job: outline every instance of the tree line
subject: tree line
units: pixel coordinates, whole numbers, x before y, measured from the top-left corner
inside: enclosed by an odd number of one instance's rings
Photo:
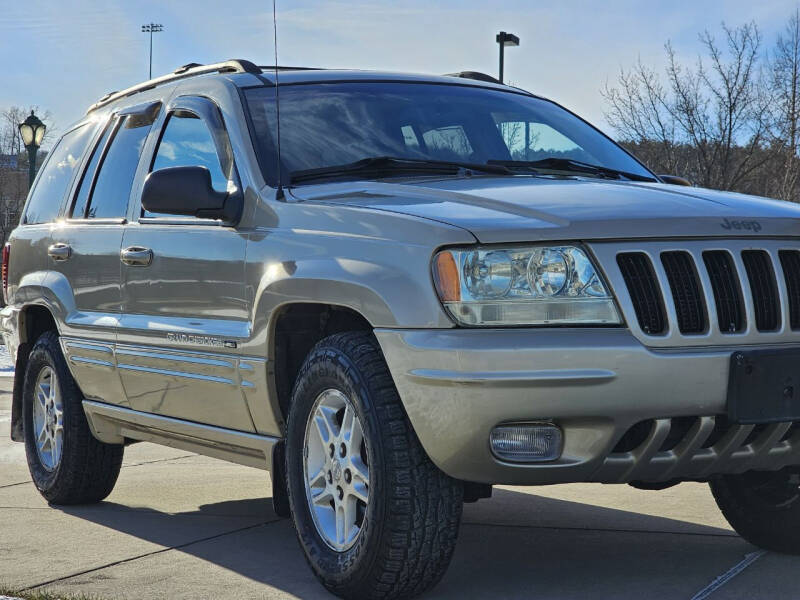
[[[699,186],[766,196],[796,202],[800,200],[800,13],[796,10],[788,19],[783,30],[770,45],[753,22],[733,27],[724,24],[716,34],[705,30],[699,37],[703,51],[693,63],[681,62],[670,42],[665,43],[666,67],[662,73],[639,61],[629,68],[623,68],[614,85],[606,85],[601,91],[607,107],[606,116],[619,142],[656,172],[682,176]]]

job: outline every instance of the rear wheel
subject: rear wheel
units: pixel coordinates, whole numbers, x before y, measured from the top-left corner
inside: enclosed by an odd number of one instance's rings
[[[329,591],[346,598],[391,598],[412,597],[432,587],[441,578],[450,562],[458,533],[463,497],[462,484],[441,472],[425,454],[409,422],[373,334],[356,332],[334,335],[321,341],[307,357],[294,388],[287,429],[286,469],[291,510],[300,543],[315,574]]]
[[[768,550],[792,554],[800,554],[800,467],[790,467],[776,472],[754,471],[736,475],[724,475],[714,479],[710,484],[711,490],[717,503],[730,525],[745,539],[755,545]]]
[[[54,504],[77,504],[99,502],[112,491],[120,470],[123,454],[123,446],[102,443],[92,436],[82,405],[83,397],[69,371],[59,345],[57,332],[43,333],[33,346],[26,368],[23,395],[23,421],[27,462],[34,483],[45,499]]]

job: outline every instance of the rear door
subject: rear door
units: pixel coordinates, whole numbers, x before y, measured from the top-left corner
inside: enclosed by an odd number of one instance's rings
[[[114,404],[128,405],[115,365],[114,346],[121,313],[121,268],[119,255],[132,185],[145,142],[159,106],[155,104],[125,111],[112,116],[105,124],[67,207],[67,219],[53,230],[48,256],[50,266],[70,292],[65,323],[62,333],[62,345],[76,379],[86,397]]]
[[[29,292],[38,300],[45,292],[41,286],[49,270],[53,265],[47,254],[52,242],[52,233],[61,211],[64,201],[78,171],[96,129],[92,123],[82,123],[64,134],[49,153],[41,169],[25,206],[19,227],[15,229],[11,238],[11,254],[9,284],[11,293],[22,286],[27,294],[31,286],[38,288]]]
[[[132,405],[136,410],[244,431],[254,430],[243,392],[248,378],[240,372],[249,367],[239,359],[238,343],[249,337],[249,317],[244,282],[244,265],[247,235],[218,221],[144,212],[137,207],[124,236],[122,254],[124,315],[119,333],[117,353],[120,375]],[[219,109],[208,98],[180,97],[170,105],[151,162],[151,170],[180,166],[203,166],[209,170],[215,188],[221,191],[239,185],[230,144]]]

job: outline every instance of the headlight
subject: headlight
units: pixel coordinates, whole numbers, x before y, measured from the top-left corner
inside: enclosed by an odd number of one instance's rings
[[[472,248],[443,250],[436,255],[433,262],[433,275],[438,294],[447,310],[458,323],[475,326],[617,324],[621,321],[613,299],[584,250],[576,245],[500,248]]]

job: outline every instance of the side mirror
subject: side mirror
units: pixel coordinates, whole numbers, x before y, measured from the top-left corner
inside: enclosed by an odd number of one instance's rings
[[[142,205],[147,211],[155,213],[164,213],[210,219],[220,219],[227,223],[234,223],[238,221],[242,208],[242,198],[240,193],[217,192],[213,187],[209,170],[203,166],[168,167],[151,172],[146,178],[142,194]]]
[[[692,183],[688,180],[682,177],[671,175],[662,174],[658,176],[663,183],[682,186],[687,186],[691,187]]]

